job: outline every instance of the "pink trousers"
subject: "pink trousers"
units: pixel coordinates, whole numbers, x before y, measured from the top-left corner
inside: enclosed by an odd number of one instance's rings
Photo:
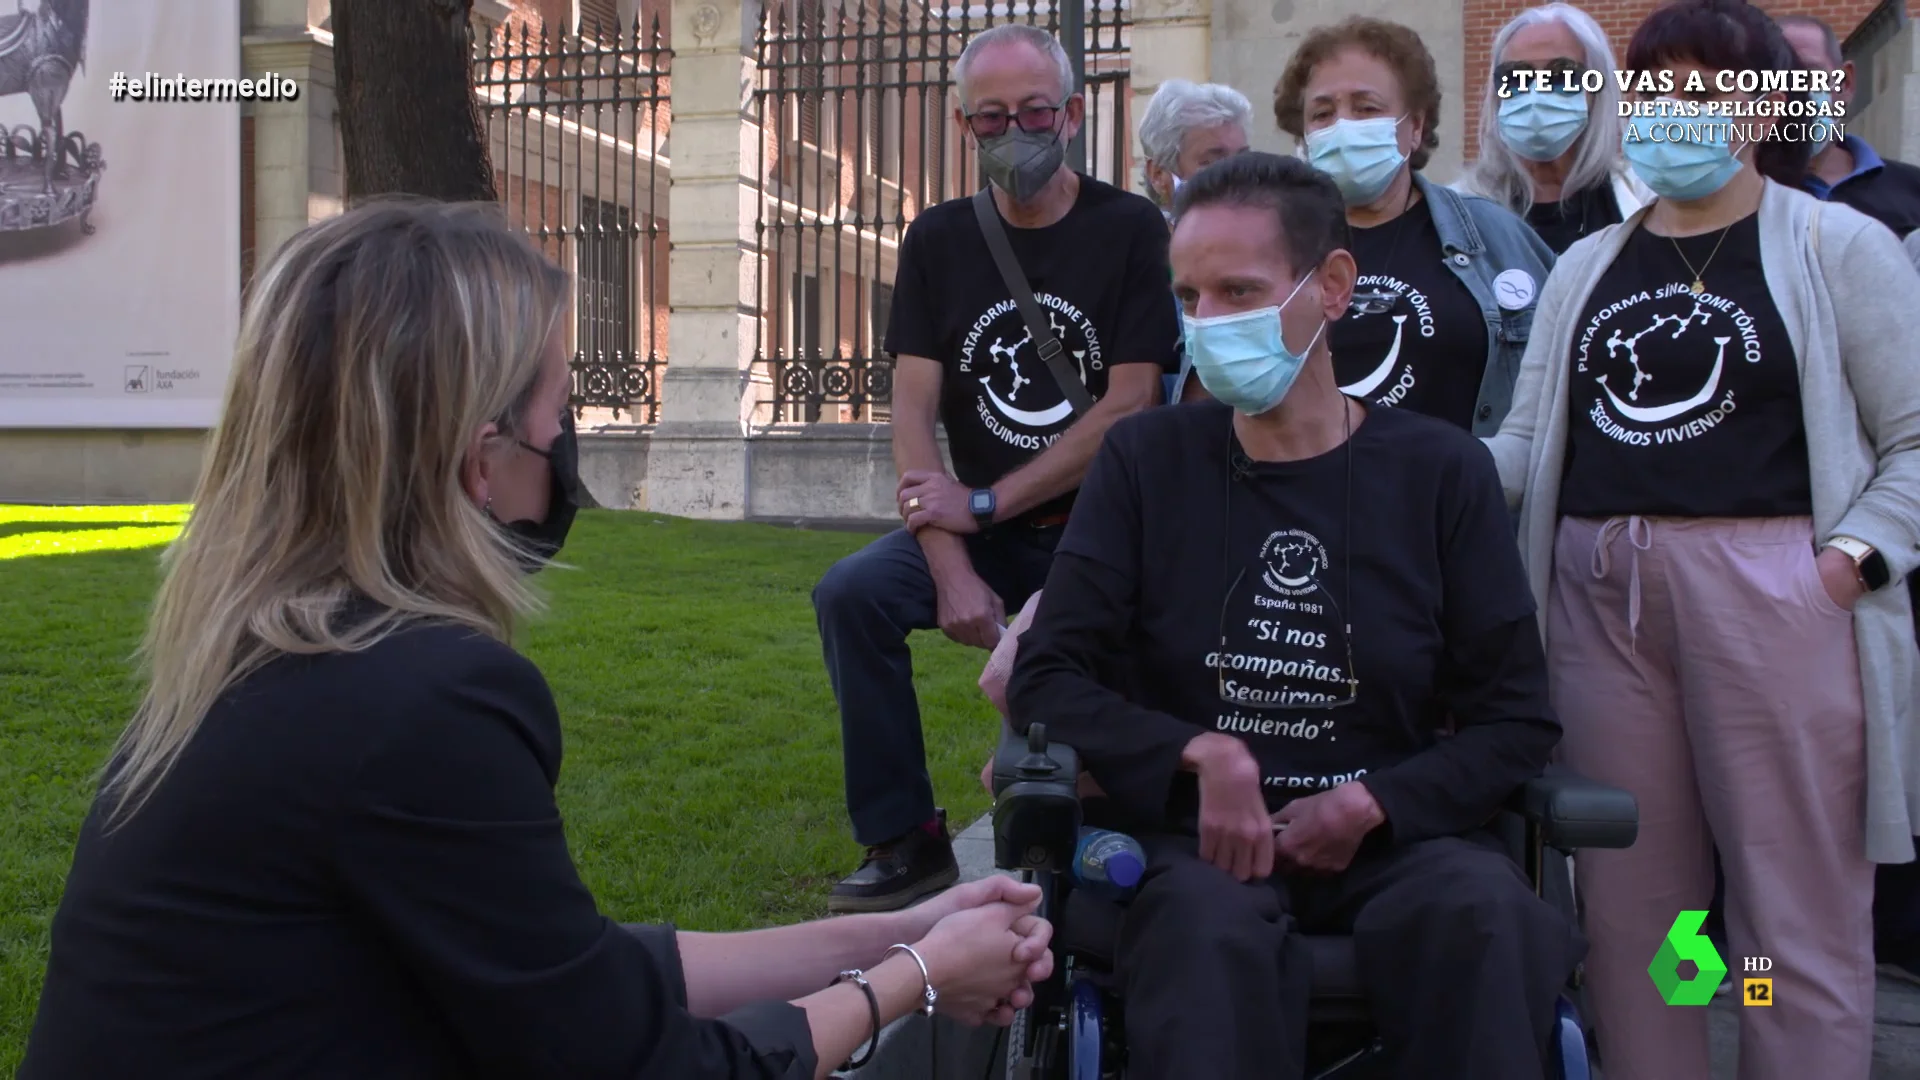
[[[1726,878],[1727,968],[1737,1003],[1747,957],[1771,958],[1774,1005],[1740,1008],[1740,1080],[1867,1080],[1872,1054],[1875,974],[1870,919],[1875,866],[1864,857],[1864,713],[1851,615],[1832,601],[1818,575],[1809,519],[1683,519],[1631,517],[1600,521],[1565,519],[1557,532],[1547,631],[1553,698],[1564,727],[1562,758],[1575,772],[1632,791],[1639,803],[1639,839],[1629,850],[1579,852],[1575,870],[1591,949],[1587,965],[1589,996],[1608,1080],[1703,1080],[1710,1075],[1707,1009],[1664,1004],[1647,970],[1678,912],[1708,908],[1713,887],[1712,849],[1718,845]]]

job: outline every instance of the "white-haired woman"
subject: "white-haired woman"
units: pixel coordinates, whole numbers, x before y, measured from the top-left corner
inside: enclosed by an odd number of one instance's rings
[[[1173,79],[1162,83],[1151,98],[1140,123],[1139,136],[1143,152],[1142,178],[1150,197],[1170,219],[1174,196],[1185,180],[1212,163],[1248,150],[1252,111],[1250,100],[1230,86]],[[1166,377],[1165,400],[1170,403],[1206,396],[1184,354],[1178,374]]]
[[[1250,100],[1232,87],[1220,84],[1200,84],[1176,79],[1163,82],[1148,103],[1138,130],[1143,153],[1142,176],[1150,197],[1170,215],[1174,195],[1186,179],[1214,162],[1248,150],[1252,111]]]
[[[1652,194],[1625,166],[1621,153],[1622,134],[1615,58],[1603,29],[1583,10],[1565,3],[1551,3],[1523,11],[1500,30],[1492,42],[1492,63],[1480,115],[1478,159],[1458,187],[1494,200],[1523,217],[1557,255],[1582,237],[1624,220],[1650,199]],[[1518,89],[1517,73],[1548,71],[1552,89]],[[1587,72],[1602,73],[1597,92],[1567,91],[1563,87],[1580,85]]]
[[[823,1078],[880,1024],[936,999],[968,1019],[1008,1020],[1050,969],[1036,888],[976,882],[902,912],[724,936],[612,923],[577,876],[554,795],[562,738],[555,703],[539,670],[508,644],[514,617],[536,607],[524,576],[560,550],[579,492],[564,325],[573,283],[490,207],[388,202],[309,226],[260,271],[246,307],[222,419],[212,436],[189,525],[170,551],[146,638],[147,688],[87,819],[53,928],[49,970],[20,1078],[452,1077]]]

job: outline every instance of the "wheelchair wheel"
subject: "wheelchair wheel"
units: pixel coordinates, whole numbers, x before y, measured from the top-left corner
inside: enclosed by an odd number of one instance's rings
[[[1570,1002],[1562,998],[1557,1002],[1555,1026],[1553,1036],[1553,1053],[1557,1069],[1554,1080],[1592,1080],[1586,1033],[1578,1015]]]
[[[1081,977],[1072,982],[1069,995],[1067,1042],[1067,1080],[1103,1080],[1103,1033],[1104,1010],[1100,990],[1088,979]]]

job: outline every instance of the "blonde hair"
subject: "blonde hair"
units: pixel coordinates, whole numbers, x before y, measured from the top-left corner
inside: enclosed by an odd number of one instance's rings
[[[547,342],[569,302],[570,279],[490,205],[381,199],[309,227],[289,241],[257,275],[246,301],[221,420],[210,436],[189,521],[162,558],[164,575],[139,653],[145,695],[117,746],[106,787],[122,820],[139,809],[172,767],[220,696],[278,656],[365,650],[408,622],[424,619],[458,624],[506,641],[515,618],[540,606],[516,563],[515,546],[462,489],[461,468],[481,428],[491,422],[512,433],[539,381]],[[343,616],[358,599],[369,617],[351,626]]]

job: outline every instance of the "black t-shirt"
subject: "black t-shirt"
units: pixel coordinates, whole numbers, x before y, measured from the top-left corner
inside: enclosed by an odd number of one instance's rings
[[[1337,376],[1344,392],[1376,404],[1409,409],[1470,429],[1488,356],[1486,323],[1478,302],[1444,261],[1440,238],[1424,198],[1392,221],[1370,228],[1352,230],[1353,253],[1359,270],[1352,311],[1328,329]]]
[[[1203,731],[1227,732],[1245,741],[1259,761],[1270,807],[1362,777],[1405,839],[1471,828],[1544,761],[1559,732],[1550,715],[1533,605],[1491,458],[1480,442],[1454,427],[1404,410],[1372,409],[1348,443],[1309,460],[1283,463],[1247,463],[1231,444],[1231,410],[1210,402],[1131,417],[1112,428],[1084,484],[1031,629],[1023,638],[1011,689],[1014,722],[1043,720],[1054,735],[1076,746],[1108,794],[1150,820],[1164,811],[1175,822],[1193,811],[1193,790],[1174,785],[1180,748]],[[1349,697],[1348,675],[1358,682],[1357,700],[1333,709],[1287,709],[1292,694],[1334,703]],[[1461,727],[1450,739],[1437,735],[1450,713]]]
[[[693,1019],[673,928],[620,926],[602,915],[573,866],[554,794],[562,741],[555,704],[537,668],[505,645],[460,628],[423,626],[399,632],[359,653],[277,659],[222,697],[144,807],[109,834],[99,801],[85,822],[53,926],[49,967],[20,1080],[133,1077],[149,1080],[296,1077],[410,1080],[482,1076],[563,1076],[671,1080],[693,1076],[812,1077],[816,1061],[805,1013],[786,1003],[750,1006],[721,1021]]]
[[[1610,182],[1584,191],[1565,193],[1558,202],[1534,203],[1528,211],[1526,221],[1556,255],[1562,254],[1577,241],[1585,236],[1623,220]]]
[[[903,237],[885,349],[892,354],[922,356],[944,365],[941,413],[957,478],[971,487],[989,486],[1051,445],[1074,423],[1068,401],[1032,343],[1030,332],[994,264],[969,196],[933,206],[916,217]],[[1076,204],[1060,222],[1040,229],[1005,228],[1011,245],[1069,362],[1096,400],[1106,393],[1109,369],[1118,363],[1153,363],[1169,375],[1178,371],[1179,322],[1169,288],[1168,231],[1164,215],[1149,200],[1083,175]],[[1032,510],[1034,516],[1057,513],[1071,505],[1071,496]]]
[[[1591,293],[1572,342],[1570,388],[1571,425],[1559,509],[1566,516],[1597,517],[1631,514],[1697,517],[1767,517],[1811,514],[1810,471],[1793,345],[1763,278],[1757,213],[1720,232],[1674,239],[1637,228]],[[1706,291],[1697,297],[1690,288],[1698,270]]]

